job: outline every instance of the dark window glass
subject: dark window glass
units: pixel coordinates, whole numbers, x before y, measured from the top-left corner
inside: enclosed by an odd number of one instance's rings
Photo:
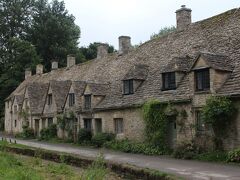
[[[162,82],[163,84],[162,89],[165,90],[169,90],[176,89],[175,73],[176,72],[171,72],[169,73],[163,73],[162,76]]]
[[[53,123],[53,118],[48,118],[48,127],[50,127]]]
[[[209,69],[202,69],[204,70],[199,70],[195,71],[195,75],[196,87],[196,91],[205,91],[210,89],[210,78]]]
[[[47,101],[48,101],[48,105],[51,105],[52,103],[52,94],[48,94]]]
[[[85,109],[90,109],[91,107],[91,95],[85,95],[84,98],[85,105]]]
[[[17,120],[13,121],[15,122],[15,127],[17,127]]]
[[[124,85],[123,90],[124,88],[124,93],[125,95],[132,94],[134,93],[133,86],[133,80],[125,80],[123,81]]]
[[[46,119],[42,119],[42,128],[43,130],[46,126]]]
[[[87,131],[91,131],[92,127],[92,120],[90,119],[84,119],[84,127]]]
[[[75,103],[75,97],[74,93],[69,93],[69,105],[70,107],[74,105]]]
[[[204,131],[205,129],[205,124],[203,120],[202,115],[200,111],[196,111],[196,123],[197,131]]]
[[[118,118],[114,119],[115,133],[118,134],[124,133],[123,132],[123,119],[121,118]]]

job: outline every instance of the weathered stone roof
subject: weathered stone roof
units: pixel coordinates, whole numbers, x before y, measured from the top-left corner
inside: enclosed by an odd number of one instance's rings
[[[162,67],[162,68],[161,72],[163,73],[170,72],[174,72],[178,71],[181,72],[185,72],[189,71],[193,63],[193,61],[194,59],[188,56],[184,56],[186,57],[174,57],[166,66]]]
[[[21,95],[16,95],[15,98],[16,98],[16,102],[18,105],[22,105],[23,103],[24,98],[24,94],[19,94]]]
[[[217,70],[228,71],[232,71],[233,69],[233,65],[228,57],[229,56],[224,55],[211,53],[207,52],[201,52],[197,58],[196,61],[197,61],[199,57],[203,58],[208,65],[210,67]]]
[[[73,81],[72,84],[73,89],[75,94],[76,102],[76,107],[77,105],[76,109],[79,110],[81,109],[82,105],[82,101],[81,99],[84,92],[86,86],[86,82],[80,81]]]
[[[149,99],[158,99],[161,101],[179,101],[191,99],[193,93],[190,87],[189,77],[187,74],[179,84],[176,90],[165,91],[161,91],[162,83],[161,74],[163,71],[163,67],[174,67],[173,59],[177,57],[192,57],[187,61],[194,62],[191,60],[198,57],[200,52],[210,52],[215,54],[213,59],[211,54],[204,56],[213,68],[229,70],[228,63],[233,67],[233,71],[230,77],[221,89],[221,93],[236,93],[240,94],[240,9],[234,9],[221,14],[199,22],[193,23],[185,28],[171,33],[167,35],[148,41],[130,52],[126,55],[119,56],[115,53],[101,59],[95,59],[88,62],[76,65],[70,68],[63,68],[46,73],[42,75],[34,75],[26,80],[15,90],[13,94],[17,93],[31,82],[47,83],[51,81],[64,81],[68,80],[75,81],[82,81],[100,84],[109,84],[109,89],[104,99],[98,106],[99,109],[133,106],[138,105]],[[122,80],[129,74],[133,77],[138,73],[129,73],[133,67],[139,64],[148,66],[149,71],[145,80],[133,95],[122,96]],[[227,65],[225,61],[219,62],[215,61],[215,55],[224,54],[223,57],[227,57]],[[63,90],[66,95],[65,85],[59,85],[55,92],[61,95]],[[184,65],[180,64],[180,70],[187,71],[188,65]],[[175,60],[180,62],[184,59],[179,58]]]
[[[48,83],[44,83],[34,82],[28,84],[27,89],[29,100],[28,98],[30,105],[30,110],[32,114],[40,114],[42,113],[45,102],[48,87]]]
[[[59,81],[51,80],[50,82],[50,86],[52,90],[52,94],[55,100],[57,109],[58,112],[62,112],[64,105],[68,95],[69,90],[71,85],[71,81],[69,80],[63,81]]]
[[[109,89],[109,85],[107,84],[102,84],[92,83],[88,83],[86,84],[90,87],[91,91],[91,94],[97,96],[104,96],[108,94]]]
[[[148,66],[143,64],[136,64],[138,65],[134,65],[125,76],[123,80],[128,80],[132,79],[137,80],[145,80],[147,78],[148,72]]]

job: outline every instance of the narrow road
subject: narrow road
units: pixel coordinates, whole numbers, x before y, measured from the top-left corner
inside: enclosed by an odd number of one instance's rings
[[[95,158],[100,152],[104,154],[105,159],[114,162],[134,165],[140,167],[148,168],[158,170],[162,172],[170,173],[187,179],[206,180],[240,180],[240,166],[203,162],[194,161],[190,160],[182,160],[174,159],[169,157],[161,156],[149,156],[118,152],[102,149],[94,149],[81,147],[77,147],[72,145],[66,144],[55,144],[43,142],[32,140],[22,140],[16,139],[17,143],[20,144],[42,149],[51,150],[55,151],[68,153],[81,156]],[[14,137],[10,139],[15,140]]]

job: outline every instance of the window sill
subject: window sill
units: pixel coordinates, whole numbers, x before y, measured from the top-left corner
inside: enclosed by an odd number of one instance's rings
[[[172,91],[176,90],[176,88],[168,89],[166,89],[162,88],[161,91]]]
[[[196,91],[196,89],[194,94],[210,94],[212,92],[210,90]]]
[[[131,93],[129,94],[123,94],[124,96],[133,95],[135,93]]]

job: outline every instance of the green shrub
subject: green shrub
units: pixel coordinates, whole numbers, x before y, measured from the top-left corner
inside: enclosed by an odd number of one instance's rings
[[[23,126],[23,132],[18,134],[17,133],[17,137],[18,137],[26,139],[35,138],[34,131],[33,129],[28,127],[29,126]]]
[[[80,144],[84,143],[89,142],[91,141],[92,135],[91,131],[87,131],[86,129],[80,129],[78,133],[78,143]]]
[[[40,139],[43,140],[49,140],[50,139],[49,134],[49,129],[47,128],[43,128],[40,132]]]
[[[95,135],[94,135],[91,140],[93,144],[94,145],[98,147],[101,147],[105,142],[113,140],[115,137],[115,135],[111,133],[99,133]]]
[[[150,155],[159,155],[168,154],[169,152],[169,150],[165,149],[155,146],[148,144],[140,143],[136,142],[132,142],[126,139],[124,140],[115,140],[104,143],[104,147],[115,150],[130,153],[136,153]]]
[[[200,150],[199,149],[193,142],[185,142],[187,143],[183,143],[179,145],[175,148],[173,153],[173,157],[180,159],[193,159],[196,155],[197,154],[198,154]]]
[[[146,139],[145,137],[146,142],[150,144],[154,147],[158,147],[158,149],[162,148],[162,152],[169,148],[169,144],[167,140],[168,133],[167,131],[169,123],[173,120],[174,120],[178,113],[176,109],[172,106],[172,104],[164,102],[160,102],[156,100],[152,100],[145,103],[142,108],[145,125],[145,133]]]
[[[42,129],[40,132],[40,139],[43,140],[47,140],[57,137],[57,128],[56,124],[53,124],[51,125],[47,128]]]
[[[233,150],[228,153],[227,157],[227,161],[230,162],[235,162],[240,163],[240,148]]]
[[[203,118],[206,124],[211,124],[214,131],[216,137],[222,137],[226,135],[227,125],[229,125],[230,124],[234,113],[236,109],[235,108],[231,100],[225,97],[223,97],[211,96],[211,97],[207,99],[206,104],[203,108],[202,111]]]
[[[54,137],[58,136],[57,135],[57,125],[55,124],[53,124],[48,127],[49,131],[49,134],[51,138]]]
[[[192,159],[198,160],[212,162],[225,162],[227,159],[227,153],[223,151],[216,151],[214,152],[208,152],[195,155],[196,156]]]

